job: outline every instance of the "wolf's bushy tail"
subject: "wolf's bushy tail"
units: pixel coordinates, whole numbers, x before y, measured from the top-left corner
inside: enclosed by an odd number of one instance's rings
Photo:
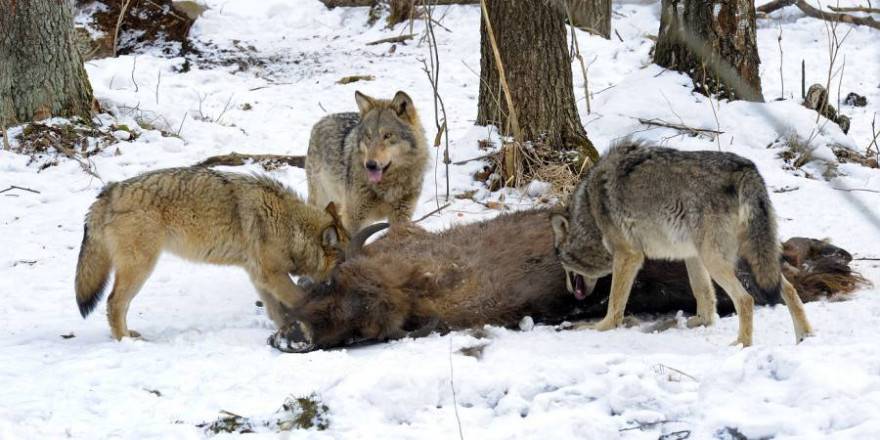
[[[84,227],[84,234],[78,259],[75,281],[76,300],[81,314],[84,319],[93,311],[97,304],[103,297],[112,267],[110,255],[103,238],[102,224],[107,201],[100,195],[98,200],[92,205],[86,219]]]
[[[745,174],[740,182],[739,195],[742,213],[739,237],[740,246],[739,255],[749,264],[758,288],[755,294],[757,303],[776,304],[782,303],[781,292],[781,244],[778,239],[775,214],[762,177],[755,170]]]

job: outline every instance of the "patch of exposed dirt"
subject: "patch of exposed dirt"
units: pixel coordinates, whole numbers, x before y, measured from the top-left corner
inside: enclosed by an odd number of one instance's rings
[[[189,50],[188,37],[189,31],[200,11],[198,4],[190,1],[176,2],[169,0],[130,0],[120,23],[120,12],[126,4],[126,0],[75,0],[78,24],[85,32],[80,31],[79,39],[84,40],[90,37],[90,41],[78,43],[86,59],[114,56],[114,37],[119,23],[118,41],[116,43],[116,55],[135,54],[158,49],[164,54],[170,56],[182,56]]]

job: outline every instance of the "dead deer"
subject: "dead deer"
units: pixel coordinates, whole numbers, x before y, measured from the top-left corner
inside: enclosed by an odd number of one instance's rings
[[[295,310],[287,312],[293,319],[269,339],[269,343],[282,351],[303,352],[361,342],[424,336],[434,331],[445,332],[489,325],[514,327],[526,315],[540,323],[555,324],[564,320],[601,317],[606,313],[611,277],[600,279],[591,295],[581,301],[566,291],[566,273],[556,256],[549,216],[555,210],[537,209],[501,215],[488,221],[458,226],[432,234],[415,226],[396,229],[367,246],[362,246],[368,237],[388,225],[380,224],[367,227],[352,239],[343,262],[335,268],[329,280],[322,283],[301,279],[300,287],[306,292],[306,300]],[[785,243],[786,275],[806,302],[836,292],[853,290],[865,280],[848,268],[849,253],[822,241],[798,238]],[[696,307],[684,263],[648,260],[635,282],[627,308],[630,314],[695,311]],[[742,263],[736,273],[750,294],[757,288],[746,265]],[[718,300],[718,312],[724,316],[734,311],[730,300],[722,296]]]

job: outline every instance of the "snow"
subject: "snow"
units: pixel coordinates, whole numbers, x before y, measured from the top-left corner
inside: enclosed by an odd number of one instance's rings
[[[282,354],[264,344],[274,325],[253,306],[257,297],[243,270],[190,263],[165,255],[132,306],[128,322],[145,340],[112,341],[102,307],[82,321],[74,303],[73,281],[84,216],[103,183],[67,159],[41,172],[23,156],[0,150],[0,189],[13,185],[39,190],[0,193],[0,439],[94,438],[197,439],[209,435],[195,425],[216,420],[222,410],[254,418],[269,418],[289,396],[320,395],[329,410],[329,430],[290,431],[285,438],[448,439],[462,434],[469,439],[549,438],[652,439],[686,430],[692,439],[720,438],[833,439],[880,439],[880,349],[875,326],[880,318],[880,289],[868,287],[844,302],[816,302],[805,306],[818,335],[797,346],[786,308],[759,308],[755,313],[755,346],[745,349],[726,345],[736,337],[737,317],[723,318],[714,327],[648,333],[645,325],[604,332],[560,331],[524,320],[521,332],[490,327],[482,340],[467,332],[300,355]],[[93,90],[106,110],[100,123],[137,127],[139,118],[180,137],[166,137],[151,129],[90,159],[104,182],[124,179],[152,169],[193,164],[212,154],[239,153],[305,154],[311,125],[326,113],[355,110],[354,90],[389,98],[398,88],[412,95],[431,139],[435,132],[431,90],[420,60],[428,56],[426,44],[364,45],[403,32],[366,26],[366,8],[327,10],[316,0],[208,0],[209,8],[192,29],[192,37],[230,56],[265,61],[244,71],[235,63],[181,71],[183,58],[166,59],[157,51],[86,63]],[[678,148],[734,151],[755,161],[771,188],[798,188],[772,195],[783,236],[827,237],[858,257],[880,258],[880,172],[850,164],[839,166],[838,175],[825,182],[821,162],[806,167],[818,180],[784,169],[774,142],[794,135],[808,140],[816,158],[830,160],[832,144],[864,151],[872,137],[871,120],[880,102],[880,47],[877,31],[855,26],[840,51],[847,61],[840,90],[867,96],[868,107],[841,107],[853,120],[849,136],[799,105],[800,60],[807,60],[808,83],[824,82],[828,66],[825,24],[789,7],[759,21],[758,39],[765,104],[718,101],[694,94],[688,77],[651,64],[649,55],[659,23],[659,3],[650,1],[616,2],[613,26],[624,41],[577,34],[589,68],[592,114],[586,114],[580,65],[573,64],[579,110],[592,140],[602,151],[613,141],[630,134]],[[479,9],[474,6],[438,7],[445,29],[436,29],[441,61],[440,88],[448,110],[452,161],[478,157],[477,139],[498,138],[494,130],[473,126],[479,85]],[[472,162],[450,168],[452,194],[477,190],[476,201],[503,201],[512,208],[527,207],[546,194],[546,185],[532,184],[526,190],[489,193],[469,177],[483,164]],[[452,206],[422,223],[432,229],[490,218],[499,213],[471,200],[454,200]],[[442,204],[445,177],[442,165],[427,172],[416,218]],[[644,127],[636,118],[657,119],[725,132],[716,139],[681,136],[669,129]],[[268,173],[305,196],[305,175],[302,169],[281,168]],[[854,261],[854,266],[872,281],[880,279],[877,261]],[[339,85],[337,79],[354,74],[374,75],[376,81]],[[784,94],[779,75],[779,28],[783,29]],[[460,354],[459,349],[484,345],[481,359]],[[267,430],[249,438],[275,438],[278,434]],[[263,171],[254,165],[236,171]]]

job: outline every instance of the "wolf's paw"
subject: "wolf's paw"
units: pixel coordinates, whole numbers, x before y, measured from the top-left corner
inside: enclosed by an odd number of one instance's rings
[[[752,343],[751,339],[739,338],[736,339],[728,345],[733,346],[741,346],[743,349],[752,345]]]
[[[704,326],[711,326],[713,323],[711,319],[707,319],[698,315],[690,317],[686,320],[686,324],[687,328],[694,328]]]
[[[123,338],[142,339],[141,335],[139,332],[132,330],[127,330],[123,333],[113,332],[113,338],[120,342]]]
[[[612,320],[606,318],[596,323],[585,327],[597,331],[605,331],[610,330],[616,328],[620,325],[620,322],[616,322]]]
[[[806,339],[815,336],[814,332],[810,331],[799,335],[796,335],[796,344],[800,344],[801,343]]]

